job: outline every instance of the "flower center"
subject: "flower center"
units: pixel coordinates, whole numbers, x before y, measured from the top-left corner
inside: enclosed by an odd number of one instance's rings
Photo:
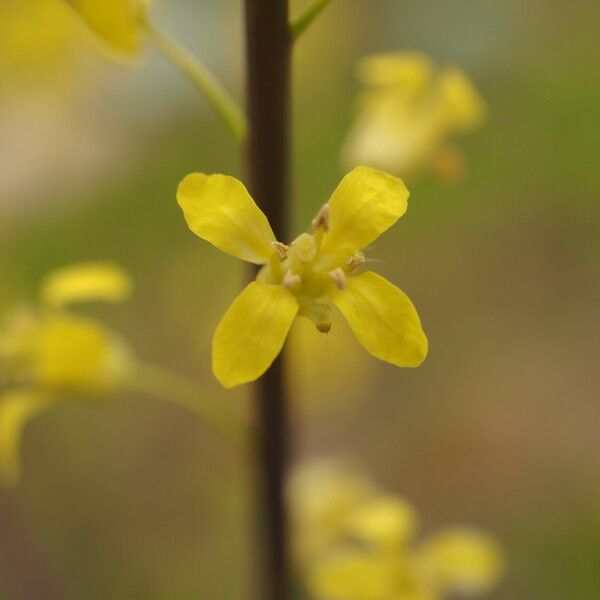
[[[333,285],[342,291],[346,286],[346,276],[364,263],[365,259],[361,252],[352,252],[345,246],[333,251],[329,248],[326,254],[321,249],[321,244],[324,234],[329,230],[329,213],[327,204],[322,207],[312,223],[313,234],[302,233],[288,246],[279,242],[273,242],[273,252],[269,264],[262,268],[257,277],[260,282],[283,286],[294,295],[299,305],[299,315],[309,318],[320,332],[327,333],[331,328],[331,308],[327,293],[328,288]]]

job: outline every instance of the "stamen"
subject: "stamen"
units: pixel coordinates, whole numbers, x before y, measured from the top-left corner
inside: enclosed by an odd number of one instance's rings
[[[317,216],[312,220],[311,224],[314,231],[317,231],[318,229],[322,229],[325,231],[329,231],[329,206],[326,202],[321,208],[317,214]]]
[[[345,274],[343,270],[339,267],[327,273],[338,289],[342,290],[346,289],[347,284]]]
[[[360,266],[365,263],[366,260],[363,254],[357,254],[348,258],[345,264],[346,272],[350,273],[357,269]]]
[[[288,246],[278,241],[273,241],[271,245],[273,249],[277,254],[280,260],[282,261],[286,259],[289,248]]]
[[[301,283],[301,278],[299,275],[295,274],[289,269],[284,275],[282,282],[283,287],[289,290]]]

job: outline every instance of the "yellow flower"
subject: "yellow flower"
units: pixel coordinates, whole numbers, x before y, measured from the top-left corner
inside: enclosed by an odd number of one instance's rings
[[[124,343],[95,320],[69,313],[63,308],[71,303],[95,300],[121,301],[128,295],[131,285],[126,274],[119,268],[104,262],[69,267],[51,274],[42,285],[42,305],[37,309],[15,314],[7,323],[0,335],[0,482],[11,484],[16,482],[19,472],[19,447],[22,430],[26,422],[58,401],[61,395],[68,393],[106,394],[115,390],[125,381],[132,363],[132,356]]]
[[[43,303],[49,307],[58,308],[77,302],[100,300],[110,302],[120,302],[126,299],[130,295],[132,287],[131,280],[125,272],[111,264],[103,263],[85,263],[66,267],[48,275],[43,283],[41,293]]]
[[[213,371],[218,380],[228,388],[257,379],[267,370],[281,350],[293,321],[298,315],[310,319],[319,331],[325,333],[331,329],[331,305],[337,307],[349,324],[359,342],[374,356],[400,367],[417,367],[427,355],[428,342],[413,304],[405,294],[382,277],[372,272],[353,274],[365,261],[363,250],[396,222],[406,212],[408,192],[402,181],[384,173],[365,167],[358,167],[344,177],[327,204],[322,207],[312,224],[313,234],[303,233],[288,246],[276,240],[266,217],[257,206],[242,183],[234,178],[222,175],[190,174],[180,183],[176,197],[190,229],[196,234],[228,254],[262,267],[256,279],[246,287],[226,312],[216,331],[213,341]]]
[[[326,600],[392,600],[394,596],[395,586],[393,569],[389,565],[365,552],[355,549],[344,549],[334,552],[310,570],[307,583],[309,589],[314,598]],[[404,594],[398,597],[404,599]]]
[[[135,56],[140,52],[142,44],[142,31],[141,24],[146,15],[147,0],[66,0],[91,29],[112,49],[123,55]]]
[[[357,472],[330,461],[317,461],[298,466],[292,472],[287,489],[291,517],[296,566],[314,600],[442,600],[450,595],[457,594],[471,597],[485,594],[498,584],[505,569],[503,553],[496,541],[485,533],[472,529],[453,527],[440,530],[419,543],[415,543],[418,522],[416,512],[408,501],[380,490],[367,478]]]
[[[357,118],[343,148],[343,161],[346,165],[365,164],[384,169],[403,177],[410,175],[423,166],[439,169],[445,180],[460,175],[464,166],[457,150],[449,142],[455,136],[479,127],[485,119],[486,109],[483,100],[465,73],[457,67],[437,69],[428,57],[417,52],[399,52],[368,57],[359,63],[358,76],[364,88],[360,97]],[[455,169],[457,173],[448,173],[449,169]]]
[[[312,460],[295,467],[290,474],[286,487],[286,495],[291,517],[293,536],[293,548],[295,559],[301,565],[312,559],[342,536],[345,532],[347,515],[354,509],[365,504],[368,500],[376,496],[377,490],[373,483],[357,471],[330,460]]]
[[[479,531],[456,527],[452,527],[437,532],[424,543],[420,551],[422,560],[429,572],[435,574],[437,587],[446,593],[453,593],[467,596],[480,595],[488,592],[495,586],[500,579],[505,567],[501,549],[495,541],[487,535]]]
[[[42,80],[47,85],[50,78],[56,81],[70,80],[68,76],[77,56],[76,49],[79,36],[67,8],[55,0],[3,0],[0,4],[0,65],[2,94],[4,98],[8,92],[13,90],[16,82],[28,84]]]

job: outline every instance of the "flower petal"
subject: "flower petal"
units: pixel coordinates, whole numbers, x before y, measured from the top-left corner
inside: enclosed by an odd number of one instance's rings
[[[14,485],[18,481],[20,470],[20,442],[24,425],[31,419],[44,410],[52,403],[51,398],[47,395],[30,390],[16,390],[5,394],[0,397],[0,485]]]
[[[331,299],[347,320],[356,337],[369,353],[376,357],[400,367],[418,367],[426,357],[428,349],[428,341],[422,329],[419,317],[410,299],[400,290],[384,278],[372,272],[367,272],[359,275],[348,277],[346,290],[340,290],[332,286],[329,292]]]
[[[94,32],[114,49],[121,53],[132,55],[139,53],[141,45],[141,33],[140,20],[144,15],[146,8],[147,0],[66,0]]]
[[[343,549],[316,560],[308,572],[307,584],[312,597],[319,600],[382,600],[393,597],[396,582],[394,577],[395,573],[390,567],[389,561],[381,560],[379,556],[353,549]]]
[[[276,239],[264,213],[259,209],[243,184],[235,178],[218,174],[212,175],[194,173],[185,177],[179,186],[177,193],[177,201],[183,212],[189,228],[197,235],[230,255],[255,264],[265,264],[273,253],[272,244]]]
[[[111,302],[118,302],[127,298],[131,294],[132,284],[127,273],[119,267],[109,263],[100,262],[96,263],[85,263],[69,266],[58,270],[48,275],[43,282],[41,294],[43,302],[50,307],[58,308],[71,303],[101,300]]]
[[[498,583],[505,569],[505,562],[503,552],[495,540],[485,533],[463,528],[455,527],[440,531],[427,540],[421,550],[424,563],[427,568],[437,580],[444,594],[453,593],[467,596],[487,593]]]
[[[293,467],[286,485],[286,495],[289,506],[293,533],[293,547],[295,558],[299,563],[304,564],[312,560],[337,541],[345,537],[345,520],[348,514],[373,498],[376,492],[375,485],[359,471],[330,459],[314,459]]]
[[[458,133],[469,131],[481,125],[485,119],[487,111],[485,102],[467,75],[460,68],[454,67],[445,70],[440,77],[440,87],[443,106],[446,113],[445,117],[452,130]]]
[[[417,517],[414,508],[403,498],[388,496],[379,496],[364,504],[348,514],[346,518],[346,529],[354,538],[376,548],[392,550],[397,550],[406,545],[414,535],[417,525]]]
[[[289,291],[280,286],[252,282],[242,291],[229,308],[217,328],[213,341],[213,372],[224,387],[229,388],[257,379],[267,370],[280,352],[292,323],[298,311],[298,303]]]
[[[78,392],[99,393],[111,392],[122,384],[130,369],[132,358],[128,349],[122,341],[94,320],[62,314],[58,314],[43,320],[31,335],[30,361],[31,377],[41,386],[55,390],[70,390]]]
[[[322,252],[331,252],[340,247],[350,247],[356,251],[370,244],[397,221],[406,212],[409,193],[401,180],[385,173],[368,167],[361,166],[354,169],[344,177],[331,197],[329,203],[329,231],[323,236]]]
[[[434,66],[432,60],[425,54],[415,51],[404,51],[372,55],[362,59],[358,64],[357,73],[359,79],[364,85],[378,87],[402,86],[408,93],[422,88],[431,78]]]

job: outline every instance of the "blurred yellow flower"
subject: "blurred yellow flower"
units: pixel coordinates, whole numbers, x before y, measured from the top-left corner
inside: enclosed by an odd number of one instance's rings
[[[419,543],[413,543],[418,523],[415,510],[405,499],[383,492],[361,474],[330,461],[319,461],[299,466],[292,474],[288,483],[288,498],[290,505],[296,565],[314,600],[441,600],[453,594],[475,596],[487,593],[501,580],[505,567],[504,554],[495,540],[481,531],[459,527],[444,528]]]
[[[485,103],[465,73],[457,67],[437,68],[429,58],[421,53],[408,51],[370,56],[364,59],[358,64],[358,76],[363,88],[359,100],[357,117],[343,148],[342,159],[345,166],[364,164],[383,169],[403,177],[411,175],[420,168],[427,167],[437,170],[444,179],[449,180],[459,177],[464,169],[464,163],[458,150],[449,143],[453,137],[475,129],[483,123],[486,113]]]
[[[105,394],[115,390],[125,381],[132,365],[132,357],[128,348],[120,339],[93,319],[71,314],[63,308],[69,304],[82,301],[125,299],[131,287],[128,276],[118,267],[105,263],[93,263],[69,267],[51,274],[42,285],[42,303],[39,308],[16,313],[6,324],[0,335],[0,481],[9,484],[16,482],[19,472],[19,446],[22,429],[26,422],[43,410],[52,406],[65,393]]]
[[[346,516],[353,509],[365,504],[369,499],[376,497],[378,490],[372,482],[358,471],[339,464],[332,460],[321,459],[306,462],[295,467],[290,473],[286,488],[286,496],[290,511],[292,525],[294,558],[298,564],[304,564],[336,541],[344,533]]]
[[[43,303],[49,307],[58,308],[77,302],[100,300],[110,302],[120,302],[128,298],[131,292],[132,286],[129,276],[122,270],[109,263],[99,263],[79,264],[63,268],[47,276],[43,283],[41,293]]]
[[[41,80],[45,81],[49,76],[55,78],[68,74],[70,65],[77,60],[75,49],[79,36],[66,7],[56,0],[3,0],[0,4],[0,71],[2,75],[0,86],[11,89],[16,81],[27,83]]]
[[[428,538],[420,549],[420,557],[428,572],[435,574],[438,587],[444,590],[467,596],[486,593],[491,590],[502,574],[504,567],[499,546],[485,534],[479,531],[456,527],[451,527],[439,531]]]
[[[146,16],[147,0],[65,0],[97,35],[112,49],[123,55],[134,56],[140,52],[142,44],[142,29],[141,25]]]
[[[190,229],[199,236],[225,252],[248,262],[263,266],[255,280],[247,286],[229,308],[217,328],[213,341],[213,373],[227,389],[257,379],[265,372],[280,352],[296,315],[311,319],[319,332],[327,333],[331,327],[331,304],[337,307],[348,322],[358,340],[372,355],[400,367],[417,367],[427,355],[428,342],[413,304],[405,294],[382,277],[372,272],[352,275],[365,261],[363,250],[396,222],[407,210],[408,191],[400,179],[366,167],[357,167],[344,178],[312,223],[313,234],[303,233],[288,246],[276,240],[266,217],[255,203],[242,183],[234,178],[222,175],[190,174],[180,183],[176,197]]]

